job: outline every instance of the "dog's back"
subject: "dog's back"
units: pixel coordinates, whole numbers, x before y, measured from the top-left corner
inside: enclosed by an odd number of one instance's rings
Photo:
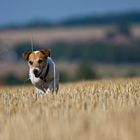
[[[59,73],[57,68],[54,62],[51,57],[49,57],[47,58],[47,62],[49,65],[49,70],[48,74],[46,78],[46,81],[50,82],[48,81],[53,81],[53,85],[51,85],[51,90],[52,88],[57,91],[58,91],[59,85]],[[56,88],[57,89],[54,89],[54,85]]]

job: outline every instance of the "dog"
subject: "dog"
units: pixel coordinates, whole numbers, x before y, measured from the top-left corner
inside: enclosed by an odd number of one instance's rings
[[[29,70],[29,79],[30,79],[32,84],[35,86],[37,94],[38,93],[53,93],[55,90],[57,94],[58,93],[59,85],[59,73],[57,68],[56,67],[54,62],[50,56],[50,49],[47,49],[43,50],[39,50],[31,52],[25,52],[22,54],[24,59],[28,62]]]

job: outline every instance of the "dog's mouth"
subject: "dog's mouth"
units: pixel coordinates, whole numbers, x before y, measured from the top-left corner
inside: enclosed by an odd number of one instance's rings
[[[40,76],[42,72],[41,70],[35,69],[34,68],[33,72],[36,78],[40,77]]]
[[[37,79],[40,75],[41,74],[34,74]]]

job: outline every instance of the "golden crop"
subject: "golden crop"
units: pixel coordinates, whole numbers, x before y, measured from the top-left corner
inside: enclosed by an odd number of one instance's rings
[[[35,94],[32,86],[24,87],[9,87],[0,89],[0,140],[64,140],[128,140],[136,140],[140,139],[140,79],[129,79],[107,80],[92,81],[75,83],[64,84],[60,85],[59,95],[51,94],[46,95],[44,94]]]

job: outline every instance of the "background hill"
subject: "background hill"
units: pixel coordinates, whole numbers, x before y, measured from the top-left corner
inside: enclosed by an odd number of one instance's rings
[[[51,22],[41,19],[33,21],[31,21],[27,23],[23,24],[5,25],[1,26],[0,28],[1,30],[12,29],[23,29],[40,28],[47,28],[62,27],[66,27],[81,26],[106,25],[112,25],[129,24],[140,24],[140,11],[131,11],[133,12],[128,11],[130,12],[120,13],[112,13],[108,14],[94,15],[94,14],[83,16],[76,16],[69,18],[65,20],[60,21],[56,23],[57,22]]]
[[[34,50],[40,49],[51,48],[52,52],[51,56],[56,62],[58,66],[60,73],[61,77],[60,81],[62,82],[82,80],[97,79],[115,77],[129,77],[140,76],[140,70],[139,72],[140,64],[140,12],[127,12],[129,13],[124,13],[94,16],[76,17],[55,23],[40,21],[35,22],[31,22],[26,24],[10,26],[8,25],[4,27],[1,26],[0,35],[0,67],[1,71],[0,76],[0,85],[7,84],[13,85],[18,84],[23,84],[26,79],[28,79],[28,70],[27,66],[22,57],[23,52],[31,50],[31,39],[33,39],[34,46]]]

